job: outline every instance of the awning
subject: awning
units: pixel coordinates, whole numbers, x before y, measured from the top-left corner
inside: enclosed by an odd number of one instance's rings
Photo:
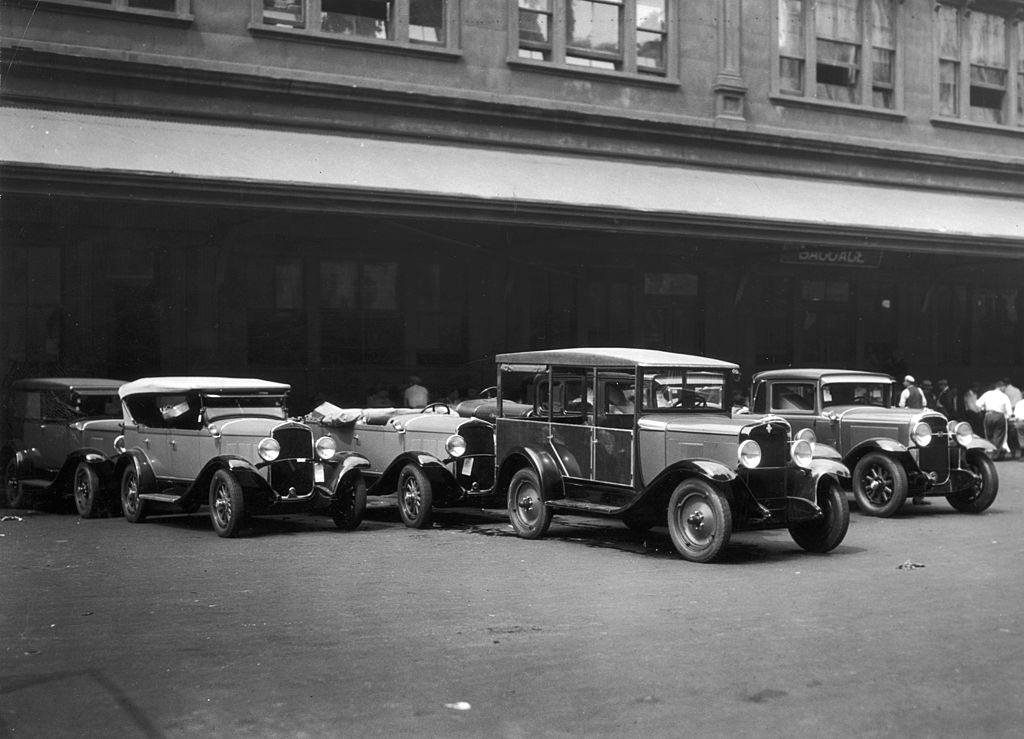
[[[679,223],[711,233],[742,232],[747,239],[798,240],[811,236],[863,244],[872,239],[917,242],[924,244],[992,245],[1024,254],[1024,200],[1014,198],[738,172],[676,165],[303,132],[0,107],[0,159],[6,191],[59,190],[69,182],[89,183],[82,195],[103,196],[132,183],[124,197],[146,199],[148,186],[161,190],[161,199],[173,199],[175,190],[187,202],[210,202],[184,193],[209,191],[222,197],[242,193],[251,199],[262,192],[291,193],[291,202],[339,199],[419,203],[433,211],[443,203],[446,217],[459,218],[459,208],[483,217],[498,213],[506,220],[565,222],[567,213],[599,224],[617,222],[624,230],[663,229]]]

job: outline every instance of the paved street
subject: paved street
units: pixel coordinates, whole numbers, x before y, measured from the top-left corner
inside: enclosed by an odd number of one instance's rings
[[[847,540],[829,556],[803,554],[784,532],[738,534],[721,565],[689,565],[676,557],[663,529],[641,539],[614,522],[557,519],[548,539],[517,540],[499,512],[447,511],[431,531],[406,530],[392,510],[378,508],[357,532],[338,532],[326,518],[263,519],[239,540],[218,539],[205,514],[159,518],[144,524],[28,512],[0,524],[0,736],[256,736],[481,735],[515,737],[587,735],[684,736],[1020,736],[1024,716],[1024,462],[1001,462],[1001,495],[983,516],[958,515],[942,498],[886,521],[853,514]]]

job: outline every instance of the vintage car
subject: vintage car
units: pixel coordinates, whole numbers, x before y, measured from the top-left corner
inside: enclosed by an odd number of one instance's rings
[[[852,490],[862,513],[888,518],[898,511],[909,496],[944,496],[957,511],[976,513],[986,510],[996,498],[999,483],[996,468],[989,456],[995,450],[992,444],[974,436],[969,423],[950,421],[934,410],[895,408],[895,381],[886,374],[835,369],[791,369],[760,372],[753,377],[751,393],[751,413],[766,413],[785,417],[796,430],[811,429],[819,440],[836,448],[852,472]]]
[[[80,516],[93,517],[105,512],[118,512],[119,508],[104,497],[104,485],[113,473],[114,441],[121,433],[121,404],[116,391],[124,381],[113,379],[56,377],[18,380],[12,384],[14,437],[5,447],[3,455],[5,460],[4,497],[8,507],[19,508],[29,504],[58,505],[71,496]]]
[[[438,402],[421,409],[397,408],[320,408],[306,420],[332,438],[338,447],[358,454],[368,460],[369,466],[361,470],[370,496],[396,495],[399,512],[404,523],[413,529],[431,526],[434,508],[457,506],[485,507],[501,503],[493,497],[494,461],[494,399],[466,400],[454,408]]]
[[[505,492],[510,520],[518,536],[535,539],[546,534],[554,513],[613,516],[637,530],[666,524],[675,548],[685,560],[708,563],[721,556],[734,530],[787,528],[795,542],[806,551],[824,553],[838,546],[847,532],[850,511],[840,481],[849,474],[834,452],[830,460],[823,445],[815,455],[813,432],[806,430],[795,436],[785,419],[732,419],[728,403],[739,371],[734,363],[703,357],[641,349],[579,348],[499,354],[496,432],[496,490]]]
[[[359,527],[365,508],[365,487],[357,470],[368,463],[357,455],[337,451],[332,438],[322,436],[315,440],[311,427],[289,419],[285,408],[289,385],[261,380],[218,377],[152,377],[129,382],[118,390],[124,406],[124,437],[117,442],[122,452],[114,469],[120,484],[120,498],[125,518],[132,523],[142,522],[150,513],[183,511],[193,512],[206,503],[215,532],[222,537],[238,536],[249,514],[279,514],[309,511],[330,515],[341,530]]]

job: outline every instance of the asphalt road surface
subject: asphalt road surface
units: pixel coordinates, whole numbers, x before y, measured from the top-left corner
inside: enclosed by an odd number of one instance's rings
[[[828,556],[805,555],[783,531],[736,535],[722,564],[695,565],[676,558],[664,529],[639,538],[615,522],[558,518],[544,541],[516,539],[500,512],[447,511],[430,531],[406,530],[392,510],[376,509],[356,532],[338,532],[327,519],[296,517],[258,520],[240,540],[217,538],[205,514],[165,517],[134,526],[121,519],[81,520],[71,515],[2,511],[22,518],[0,521],[0,736],[503,736],[1021,736],[1024,718],[1024,462],[1000,462],[1001,490],[994,507],[980,517],[956,513],[940,498],[887,520],[853,514],[846,542]]]

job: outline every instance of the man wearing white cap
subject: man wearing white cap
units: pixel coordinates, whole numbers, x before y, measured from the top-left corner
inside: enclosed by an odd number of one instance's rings
[[[914,377],[910,375],[906,375],[903,382],[904,388],[900,396],[898,406],[914,409],[919,409],[927,407],[925,396],[922,390],[916,386]]]

